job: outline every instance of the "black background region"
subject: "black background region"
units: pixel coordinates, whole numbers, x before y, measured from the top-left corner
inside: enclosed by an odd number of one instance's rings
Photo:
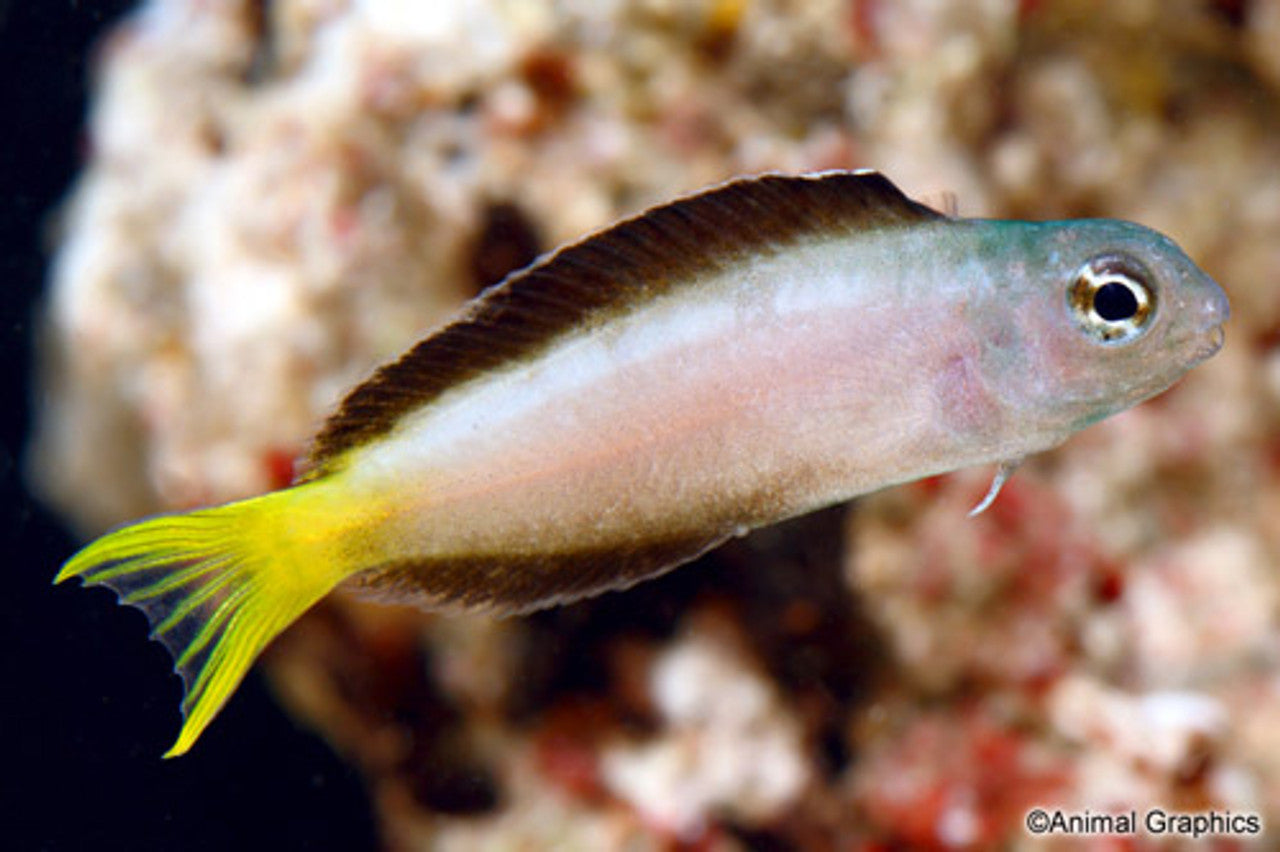
[[[26,493],[20,463],[31,425],[33,341],[37,303],[45,286],[51,216],[83,163],[85,111],[96,39],[134,4],[64,0],[0,0],[0,62],[4,62],[0,176],[5,182],[0,195],[0,287],[0,368],[3,372],[3,440],[0,450],[3,550],[0,619],[0,849],[99,850],[367,849],[375,845],[374,829],[360,779],[318,739],[293,725],[272,702],[263,680],[254,673],[188,757],[160,760],[179,729],[180,684],[162,647],[147,640],[148,627],[141,613],[117,606],[110,592],[50,585],[57,568],[78,544],[56,519]]]

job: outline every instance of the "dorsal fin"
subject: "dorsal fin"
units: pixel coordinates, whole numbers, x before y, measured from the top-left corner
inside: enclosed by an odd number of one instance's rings
[[[737,180],[656,207],[556,251],[486,291],[456,321],[422,341],[395,362],[383,366],[348,395],[314,440],[303,478],[317,477],[345,452],[391,430],[403,415],[424,405],[454,386],[542,350],[565,332],[601,321],[636,303],[698,280],[701,273],[721,268],[746,254],[771,252],[809,235],[900,227],[945,217],[908,197],[877,172],[830,172],[806,176],[769,175]]]

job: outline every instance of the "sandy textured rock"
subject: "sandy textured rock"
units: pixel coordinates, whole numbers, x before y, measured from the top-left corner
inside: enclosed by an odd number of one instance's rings
[[[1034,217],[1120,215],[1165,230],[1228,289],[1235,309],[1226,349],[1165,397],[1095,427],[1021,470],[987,515],[966,520],[990,473],[974,470],[898,489],[738,542],[665,579],[573,607],[497,623],[372,608],[335,597],[281,640],[269,661],[288,704],[365,771],[387,836],[403,847],[665,848],[674,839],[724,849],[776,844],[820,850],[862,842],[944,848],[1027,844],[1021,818],[1032,805],[1254,809],[1280,826],[1280,676],[1276,635],[1280,534],[1280,96],[1280,2],[745,0],[567,2],[288,0],[260,3],[151,0],[102,49],[86,169],[65,209],[47,305],[42,410],[31,469],[45,497],[86,533],[156,510],[225,500],[283,485],[309,437],[345,389],[441,322],[468,296],[546,250],[672,195],[746,172],[878,166],[915,196],[954,192],[964,214]],[[681,702],[691,658],[706,669]]]

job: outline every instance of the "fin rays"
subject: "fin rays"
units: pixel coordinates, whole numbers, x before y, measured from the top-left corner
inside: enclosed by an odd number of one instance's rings
[[[169,649],[184,685],[182,733],[166,757],[186,752],[232,694],[266,644],[343,578],[341,566],[282,538],[279,520],[296,507],[319,483],[188,515],[161,516],[118,530],[87,546],[66,563],[55,582],[78,576],[88,585],[104,585],[116,592],[120,602],[143,609],[153,627],[151,636]]]
[[[901,227],[942,219],[942,215],[905,197],[888,179],[875,172],[829,172],[802,176],[765,175],[726,183],[654,208],[561,249],[486,291],[461,318],[418,344],[397,361],[385,365],[350,393],[316,438],[302,480],[311,480],[333,469],[343,454],[393,429],[401,416],[485,372],[530,356],[567,331],[604,319],[656,294],[695,283],[702,273],[734,263],[750,254],[773,251],[808,236]]]

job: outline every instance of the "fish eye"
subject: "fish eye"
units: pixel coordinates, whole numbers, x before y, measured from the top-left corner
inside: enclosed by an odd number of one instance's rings
[[[1138,339],[1152,323],[1156,308],[1156,295],[1150,272],[1134,259],[1121,255],[1108,254],[1090,259],[1079,271],[1068,288],[1067,299],[1069,308],[1078,326],[1098,342],[1109,344],[1122,344]]]

